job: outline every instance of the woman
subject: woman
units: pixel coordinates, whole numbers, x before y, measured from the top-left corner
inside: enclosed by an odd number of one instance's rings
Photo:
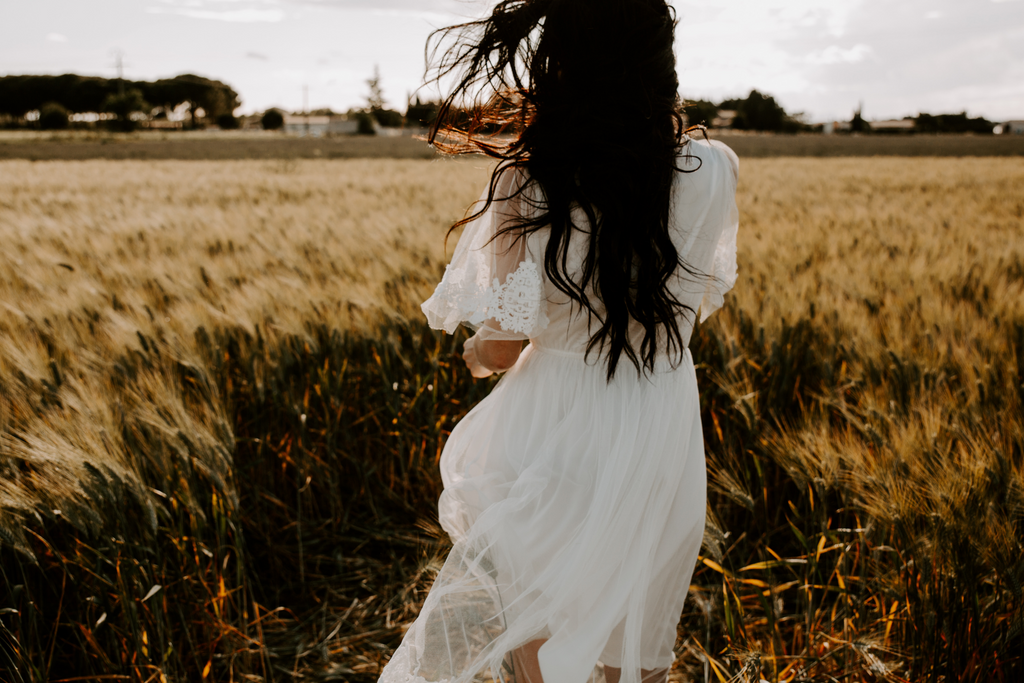
[[[440,521],[455,543],[417,618],[381,676],[382,683],[502,679],[525,683],[584,683],[602,664],[608,683],[661,682],[671,668],[677,625],[703,536],[706,480],[696,378],[687,346],[696,317],[711,315],[735,280],[737,158],[727,147],[686,137],[680,116],[673,47],[675,16],[664,0],[502,0],[487,19],[443,30],[439,79],[458,79],[431,136],[447,151],[482,151],[501,160],[474,214],[469,217],[445,276],[423,308],[432,326],[452,333],[460,323],[477,328],[462,356],[475,377],[507,371],[492,393],[461,421],[449,437],[440,462],[444,489],[439,505]],[[454,125],[456,107],[475,98],[480,103],[464,131]]]

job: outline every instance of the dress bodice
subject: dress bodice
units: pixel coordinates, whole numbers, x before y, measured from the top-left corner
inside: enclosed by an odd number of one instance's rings
[[[477,328],[481,338],[526,339],[546,349],[583,354],[592,335],[589,316],[548,280],[542,267],[549,232],[541,228],[522,240],[495,234],[509,213],[496,200],[485,214],[466,226],[442,282],[423,308],[432,326],[452,333],[460,322]],[[739,217],[734,198],[738,172],[738,158],[726,145],[715,142],[688,140],[678,161],[682,170],[676,173],[671,194],[670,231],[680,257],[689,268],[678,268],[670,284],[674,296],[690,310],[682,311],[679,323],[684,345],[688,343],[698,310],[702,320],[722,305],[724,295],[736,281],[736,236]],[[586,234],[579,230],[570,238],[568,272],[580,272],[588,244]],[[600,315],[603,305],[591,286],[588,296]],[[643,336],[642,328],[635,322],[630,337],[638,342]],[[511,186],[495,196],[512,196]],[[575,224],[586,224],[582,210]]]

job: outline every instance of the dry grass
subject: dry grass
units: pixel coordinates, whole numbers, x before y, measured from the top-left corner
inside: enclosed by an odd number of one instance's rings
[[[301,422],[289,391],[298,374],[281,369],[280,351],[294,341],[305,352],[321,332],[371,339],[381,320],[410,313],[409,291],[420,297],[440,268],[442,231],[474,197],[487,172],[477,162],[277,162],[263,163],[6,163],[0,209],[4,248],[0,260],[0,455],[1,531],[8,545],[42,562],[42,574],[10,555],[3,561],[12,641],[28,681],[88,671],[146,676],[157,669],[188,678],[227,650],[242,655],[267,643],[256,599],[282,605],[275,594],[288,580],[258,572],[262,593],[245,579],[264,560],[287,575],[296,567],[290,554],[274,552],[272,538],[262,550],[257,534],[283,531],[294,549],[296,519],[268,521],[266,507],[294,512],[295,490],[283,504],[273,495],[288,454],[267,461],[269,488],[252,489],[260,468],[238,470],[248,442],[281,428],[280,417],[248,425],[244,402],[269,400],[286,413],[285,433]],[[260,377],[238,388],[224,371],[228,349],[239,342],[259,344],[244,360]],[[349,384],[360,370],[343,373],[349,350],[334,349],[344,356],[330,376]],[[154,584],[172,596],[167,606],[141,600]],[[261,520],[245,544],[235,523]],[[291,449],[281,433],[259,447]],[[70,596],[61,588],[69,575],[78,591]],[[330,401],[345,397],[345,388],[336,386]],[[315,535],[307,531],[305,545],[315,548]],[[358,398],[350,409],[366,418]],[[242,563],[248,546],[254,559]]]
[[[234,324],[251,330],[255,323],[271,319],[277,327],[297,332],[311,318],[347,328],[349,306],[378,306],[380,284],[407,270],[436,266],[441,257],[440,229],[476,197],[476,188],[487,175],[482,163],[439,161],[435,163],[386,161],[308,162],[282,160],[266,162],[191,163],[187,162],[4,163],[5,184],[0,199],[5,247],[1,262],[6,325],[24,324],[27,319],[60,318],[85,309],[115,314],[102,325],[116,348],[135,336],[136,324],[146,336],[171,332],[190,336],[198,325]]]
[[[721,609],[736,610],[727,640],[765,654],[769,673],[804,671],[813,680],[841,650],[842,672],[856,670],[931,680],[995,680],[1018,670],[1022,620],[1020,583],[1024,570],[1020,555],[1024,441],[1024,203],[1014,189],[1024,178],[1020,161],[833,160],[748,161],[739,199],[744,233],[741,261],[746,267],[728,310],[696,343],[713,388],[703,396],[713,459],[712,490],[754,513],[741,524],[725,519],[722,529],[747,534],[746,541],[723,539],[718,572]]]
[[[489,169],[479,161],[118,162],[0,163],[0,470],[0,571],[0,667],[11,680],[44,681],[89,674],[144,680],[371,680],[416,609],[445,545],[430,520],[439,487],[434,463],[448,427],[487,391],[458,369],[455,341],[426,331],[414,307],[440,273],[442,229],[475,197]],[[1024,481],[1024,200],[1024,161],[971,159],[749,160],[742,169],[741,279],[726,309],[694,335],[711,469],[712,524],[681,632],[678,677],[749,680],[1013,680],[1021,673]]]
[[[108,365],[120,357],[164,347],[173,360],[201,368],[194,341],[195,330],[238,329],[253,332],[265,325],[276,335],[304,335],[309,324],[365,333],[366,311],[389,316],[404,314],[381,295],[381,284],[410,277],[410,270],[432,275],[441,257],[436,230],[457,215],[456,207],[468,203],[483,174],[476,165],[370,162],[310,164],[285,161],[265,164],[111,163],[6,164],[7,185],[0,196],[4,246],[0,274],[0,364],[6,377],[20,379],[40,402],[6,409],[20,430],[42,428],[41,414],[61,387],[73,385],[84,407],[95,411],[105,404]],[[67,467],[41,469],[31,483],[12,480],[0,483],[0,495],[17,509],[28,511],[43,492],[57,500],[74,487],[97,443],[77,447],[80,458],[59,457]],[[123,448],[112,447],[106,460],[118,461],[118,477],[132,469]],[[107,416],[90,415],[82,420],[87,433],[108,427]],[[230,440],[218,468],[221,477],[230,474]],[[79,431],[83,425],[61,420],[44,428]],[[154,396],[138,396],[138,409],[145,409]],[[224,405],[208,405],[225,421]],[[28,446],[8,439],[8,448],[24,449]],[[51,446],[58,435],[46,432]]]

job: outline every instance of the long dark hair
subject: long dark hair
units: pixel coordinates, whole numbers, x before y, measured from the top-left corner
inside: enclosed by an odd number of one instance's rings
[[[546,275],[556,288],[599,323],[586,350],[607,351],[607,376],[612,379],[623,353],[640,373],[654,370],[661,334],[672,361],[678,363],[685,348],[676,317],[682,311],[696,313],[671,294],[667,283],[682,263],[669,232],[670,193],[685,135],[673,51],[675,14],[664,0],[501,0],[488,18],[438,30],[430,38],[427,57],[439,84],[455,79],[430,134],[430,142],[447,153],[483,153],[501,160],[493,174],[486,203],[452,230],[482,215],[496,198],[499,176],[511,170],[526,170],[514,195],[527,201],[531,184],[539,185],[543,202],[499,230],[520,236],[542,229],[551,229],[543,261]],[[589,244],[581,272],[568,273],[569,245],[574,230],[588,234]],[[645,330],[638,348],[634,348],[627,331],[633,319]],[[572,214],[577,206],[587,218],[585,225],[574,224]],[[598,296],[604,312],[587,295],[588,284]]]

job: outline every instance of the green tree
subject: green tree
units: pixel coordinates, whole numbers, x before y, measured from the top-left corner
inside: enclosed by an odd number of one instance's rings
[[[683,106],[683,111],[688,120],[688,125],[703,125],[711,127],[714,120],[718,115],[719,107],[713,103],[705,100],[696,100],[694,101],[686,101]]]
[[[109,98],[121,95],[121,82],[114,79],[63,74],[58,76],[45,75],[0,76],[0,115],[4,114],[21,119],[30,111],[39,110],[48,102],[59,104],[71,113],[104,112]],[[223,114],[231,114],[240,104],[238,94],[225,83],[190,74],[152,82],[138,81],[123,81],[124,90],[138,90],[145,101],[172,111],[181,103],[188,103],[193,116],[193,126],[198,125],[198,110],[203,109],[208,117],[214,119]]]
[[[404,122],[404,118],[400,112],[388,109],[382,109],[373,113],[374,118],[378,124],[384,127],[388,127],[397,128],[402,126]]]
[[[369,87],[369,93],[367,97],[367,110],[372,114],[384,110],[384,103],[383,92],[380,83],[381,79],[380,75],[379,66],[375,65],[373,77],[365,81]]]
[[[230,113],[224,113],[217,116],[216,121],[217,126],[223,130],[237,130],[240,126],[239,119]]]
[[[735,98],[730,98],[722,101],[717,105],[720,110],[726,110],[737,111],[745,101],[745,99]]]
[[[850,123],[850,132],[862,133],[871,132],[871,125],[862,117],[862,106],[858,106],[857,110],[854,113]]]
[[[921,113],[914,119],[916,132],[933,133],[971,133],[990,134],[994,131],[995,124],[983,117],[969,118],[966,111],[958,114],[947,114],[933,115],[925,113]]]
[[[202,110],[205,118],[216,121],[219,116],[233,113],[241,104],[238,94],[229,86],[224,83],[192,74],[183,74],[170,79],[162,79],[145,85],[144,95],[148,100],[171,110],[183,103],[188,103],[193,128],[200,128],[199,111]]]
[[[52,102],[60,105],[71,112],[92,111],[99,111],[106,96],[115,90],[108,87],[106,79],[84,78],[71,73],[59,76],[37,76],[29,75],[0,77],[0,113],[19,118],[24,117],[29,111],[41,110],[44,105]]]
[[[365,111],[359,111],[354,114],[357,122],[357,133],[360,135],[375,135],[376,133],[373,123],[374,120],[372,115]]]
[[[763,94],[753,89],[746,99],[739,102],[737,109],[737,114],[732,124],[733,128],[750,130],[767,131],[779,131],[783,129],[787,118],[785,111],[775,100],[772,96]]]
[[[112,94],[107,97],[103,106],[103,111],[115,114],[116,118],[114,124],[115,128],[124,132],[128,132],[135,129],[136,121],[133,115],[144,112],[150,108],[146,102],[140,90],[133,88],[126,90],[121,94]]]
[[[370,120],[365,122],[363,118],[358,118],[360,134],[372,134],[373,122],[385,127],[399,127],[403,125],[404,119],[401,113],[393,110],[386,109],[381,82],[379,67],[375,65],[373,76],[366,81],[370,91],[367,97],[367,105],[363,113],[369,114]]]
[[[410,124],[415,124],[422,127],[428,127],[432,125],[436,119],[439,109],[439,105],[434,102],[423,102],[417,97],[416,101],[408,106],[406,114],[406,119]]]
[[[75,76],[68,90],[63,91],[59,102],[74,113],[97,112],[102,111],[102,106],[108,95],[119,92],[116,81],[97,77],[81,77]],[[128,83],[128,87],[135,87],[135,83]]]
[[[39,126],[44,130],[59,130],[68,128],[69,124],[69,113],[67,109],[58,103],[52,102],[48,102],[40,108]]]
[[[284,125],[284,118],[282,112],[276,109],[269,109],[261,116],[261,127],[265,130],[280,130]]]

